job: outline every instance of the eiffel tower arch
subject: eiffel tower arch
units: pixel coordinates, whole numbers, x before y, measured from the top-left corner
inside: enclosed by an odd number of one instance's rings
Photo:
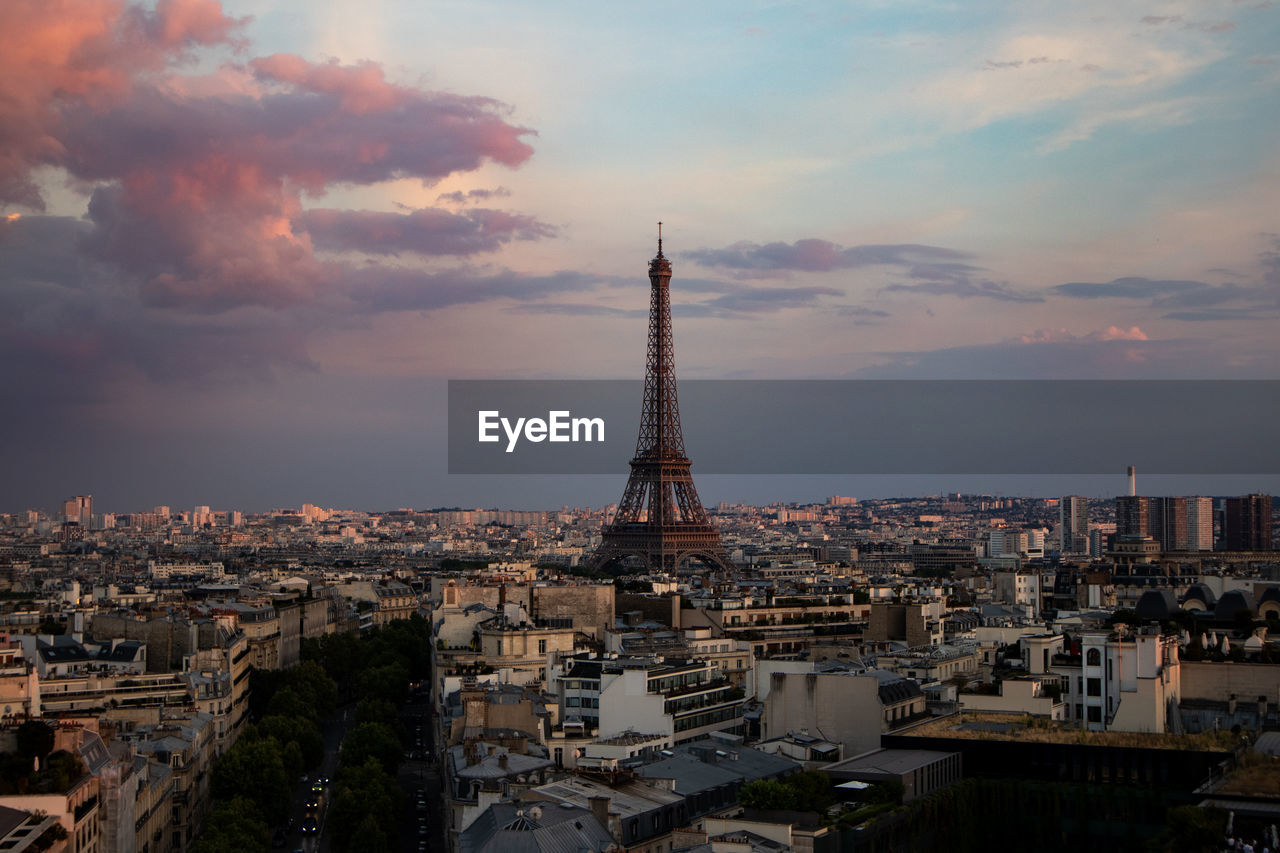
[[[695,560],[717,570],[730,571],[732,567],[716,529],[711,524],[694,486],[683,440],[677,397],[670,305],[671,264],[662,251],[661,226],[659,222],[658,252],[649,265],[651,295],[643,408],[635,456],[630,463],[630,475],[614,518],[602,531],[602,543],[588,563],[597,570],[635,558],[650,570],[673,572]]]

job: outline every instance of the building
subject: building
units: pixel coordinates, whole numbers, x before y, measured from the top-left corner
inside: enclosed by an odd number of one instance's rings
[[[1051,668],[1063,681],[1062,696],[1070,708],[1069,718],[1081,722],[1087,729],[1164,733],[1181,697],[1181,674],[1176,636],[1162,634],[1156,629],[1143,628],[1136,634],[1111,634],[1101,631],[1083,632],[1067,654],[1055,656]]]
[[[899,674],[881,670],[858,671],[825,662],[808,672],[775,671],[771,673],[768,694],[764,700],[763,739],[778,737],[791,732],[805,732],[842,745],[845,755],[857,755],[879,747],[881,734],[926,718],[926,698],[918,683]]]
[[[713,732],[741,733],[743,724],[743,689],[731,682],[708,661],[624,658],[605,662],[601,667],[598,700],[591,696],[590,679],[577,679],[578,694],[585,701],[598,701],[599,737],[610,738],[629,732],[640,732],[662,736],[677,744],[703,737]],[[565,679],[567,698],[574,698],[567,685],[576,679]],[[565,707],[564,713],[569,714],[574,709]]]
[[[60,824],[57,817],[45,814],[0,806],[0,849],[8,853],[65,853],[69,849],[67,839],[58,837],[62,835],[57,828]]]
[[[1186,507],[1187,518],[1186,522],[1187,530],[1186,549],[1190,551],[1213,551],[1214,532],[1212,499],[1208,497],[1188,497]]]
[[[1273,504],[1272,495],[1253,494],[1246,496],[1225,499],[1223,522],[1222,551],[1268,551],[1273,549],[1273,524],[1272,520]]]
[[[943,623],[945,604],[941,599],[919,602],[874,602],[870,605],[869,622],[866,635],[867,640],[874,642],[902,641],[912,648],[943,644],[945,634]]]
[[[63,503],[63,519],[66,524],[77,524],[86,530],[90,528],[92,520],[92,514],[93,500],[91,495],[74,496]]]
[[[1183,551],[1188,549],[1188,497],[1160,497],[1122,496],[1116,498],[1117,537],[1149,536],[1159,544],[1161,551]]]
[[[960,752],[946,752],[923,749],[886,749],[878,748],[845,760],[830,764],[822,768],[836,785],[852,782],[875,784],[898,781],[903,787],[903,803],[933,793],[962,779],[962,758]]]
[[[1059,508],[1060,550],[1061,554],[1087,554],[1089,550],[1089,500],[1081,496],[1065,496],[1060,499]]]

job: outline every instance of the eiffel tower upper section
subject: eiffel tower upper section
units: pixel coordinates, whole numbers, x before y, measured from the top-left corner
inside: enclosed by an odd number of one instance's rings
[[[670,303],[671,262],[663,255],[661,229],[659,222],[658,252],[649,265],[651,296],[643,408],[635,456],[630,463],[631,472],[614,520],[603,530],[601,546],[590,562],[596,568],[631,557],[640,558],[649,569],[673,572],[693,559],[725,571],[731,568],[717,531],[710,523],[693,482],[683,440],[677,397]]]

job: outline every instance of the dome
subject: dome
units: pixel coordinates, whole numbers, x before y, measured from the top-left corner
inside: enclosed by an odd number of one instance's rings
[[[1139,599],[1135,608],[1138,617],[1144,621],[1154,621],[1161,622],[1169,620],[1179,609],[1174,594],[1168,589],[1155,589],[1144,592]]]
[[[1184,605],[1198,603],[1203,606],[1191,608],[1198,610],[1213,610],[1216,604],[1216,597],[1211,589],[1206,585],[1202,583],[1196,583],[1189,587],[1183,598]]]
[[[1256,606],[1252,595],[1248,592],[1239,589],[1227,591],[1217,603],[1214,609],[1214,618],[1218,621],[1228,622],[1236,620],[1241,612],[1246,612],[1252,617],[1256,612]]]

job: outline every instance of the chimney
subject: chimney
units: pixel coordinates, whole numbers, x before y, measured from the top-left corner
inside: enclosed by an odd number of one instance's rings
[[[504,753],[500,755],[498,760],[499,766],[504,771],[508,769],[508,755]]]
[[[1136,469],[1133,465],[1127,467],[1128,487],[1128,493],[1130,497],[1136,496]]]
[[[487,748],[487,756],[493,756],[496,752],[496,746],[490,744]]]
[[[506,591],[505,582],[501,582],[499,586],[499,593],[498,608],[501,609],[506,601]]]
[[[609,830],[609,814],[611,801],[611,797],[601,796],[590,796],[588,799],[592,813],[603,828]]]

